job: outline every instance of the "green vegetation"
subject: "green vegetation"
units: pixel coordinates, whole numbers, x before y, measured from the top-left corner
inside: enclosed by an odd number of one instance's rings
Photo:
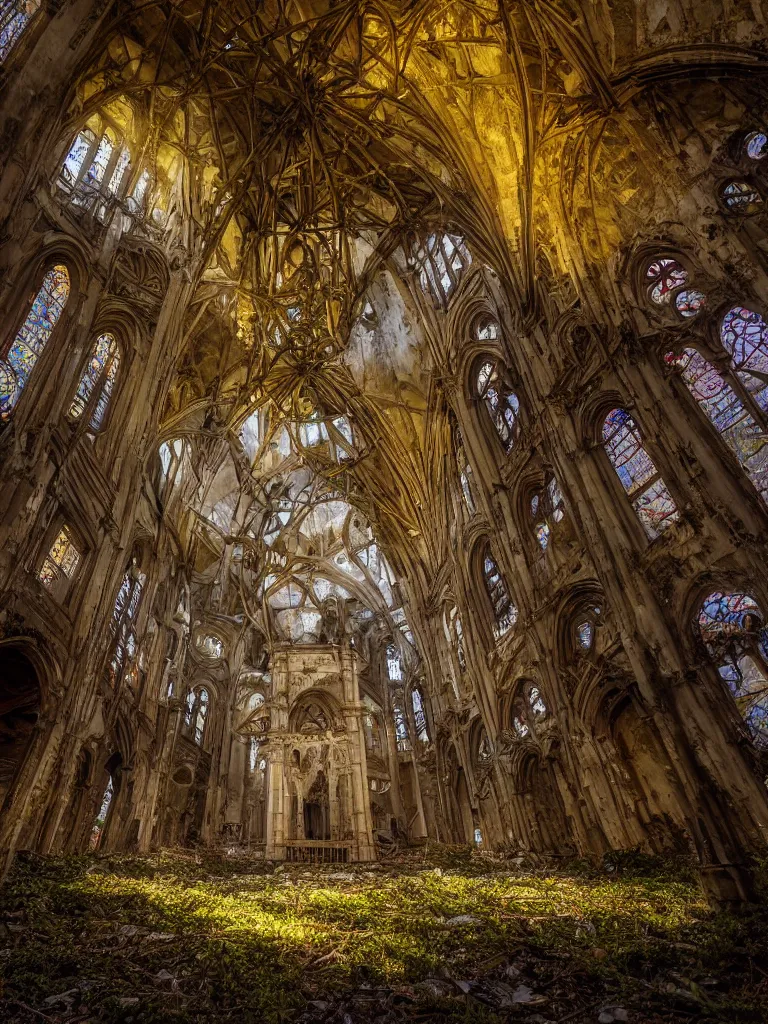
[[[753,907],[737,915],[710,911],[688,867],[644,859],[609,865],[610,871],[531,872],[462,851],[433,849],[425,861],[344,869],[274,868],[264,863],[169,853],[150,857],[21,858],[0,894],[1,1021],[136,1022],[265,1021],[363,1021],[594,1021],[614,1007],[630,1021],[766,1021],[768,1001],[768,906]]]

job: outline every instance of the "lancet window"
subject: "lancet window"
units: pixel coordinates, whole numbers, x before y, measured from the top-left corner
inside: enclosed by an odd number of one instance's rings
[[[429,742],[429,737],[426,714],[423,704],[422,694],[418,688],[414,688],[411,692],[411,696],[416,738],[421,742]]]
[[[403,677],[402,668],[402,662],[400,652],[395,644],[389,643],[386,649],[386,653],[387,671],[389,680],[393,682],[397,682],[401,681]]]
[[[487,359],[480,362],[475,375],[475,385],[477,397],[482,401],[506,453],[514,446],[519,430],[519,400],[512,390],[504,384],[499,373],[498,365],[494,360]]]
[[[489,544],[487,545],[483,556],[483,573],[486,587],[492,606],[494,618],[494,634],[497,639],[507,633],[517,620],[517,609],[512,601],[505,581],[491,552]]]
[[[393,719],[395,730],[395,737],[398,750],[402,751],[411,749],[407,720],[402,706],[399,702],[393,704]]]
[[[0,420],[5,421],[9,419],[32,372],[48,341],[63,311],[70,293],[70,282],[67,267],[56,264],[47,271],[24,322],[9,347],[0,360]]]
[[[755,743],[762,747],[768,747],[768,633],[761,610],[753,597],[743,592],[725,592],[718,591],[710,594],[702,603],[696,625],[699,635],[735,701],[745,721]]]
[[[5,61],[31,21],[40,8],[42,0],[3,0],[0,4],[0,63]]]
[[[101,430],[112,395],[120,364],[120,352],[118,344],[113,335],[107,333],[100,336],[97,340],[81,380],[69,411],[70,419],[79,420],[87,411],[89,427],[93,432]]]
[[[688,390],[736,457],[764,500],[768,501],[768,436],[765,430],[760,426],[731,386],[715,368],[696,349],[687,348],[680,355],[667,354],[666,361],[677,369]]]
[[[145,575],[139,571],[136,565],[132,565],[124,575],[115,603],[110,623],[110,630],[115,642],[114,652],[110,665],[110,680],[113,686],[117,684],[123,671],[136,654],[137,642],[134,627],[143,589],[146,579]]]
[[[184,723],[187,730],[197,745],[202,745],[204,737],[210,699],[208,691],[205,687],[198,687],[189,691],[186,702]]]
[[[631,502],[633,508],[649,539],[654,540],[664,532],[679,516],[679,511],[665,483],[643,445],[639,429],[631,415],[625,409],[615,408],[605,418],[602,432],[603,446]]]
[[[456,454],[457,466],[459,474],[460,485],[465,503],[470,514],[474,513],[476,509],[472,488],[472,470],[467,458],[463,444],[459,438],[457,443]]]
[[[53,543],[38,573],[39,580],[55,597],[62,597],[70,581],[75,577],[81,557],[80,552],[72,537],[70,529],[66,526],[62,526]]]
[[[533,495],[530,502],[530,514],[536,538],[542,550],[546,550],[549,546],[552,530],[556,524],[564,518],[565,512],[565,503],[555,477],[551,476],[544,488]]]
[[[121,195],[128,177],[126,173],[130,164],[130,151],[113,126],[102,127],[99,119],[95,118],[76,137],[64,161],[59,177],[59,186],[71,196],[72,202],[79,207],[91,209]]]

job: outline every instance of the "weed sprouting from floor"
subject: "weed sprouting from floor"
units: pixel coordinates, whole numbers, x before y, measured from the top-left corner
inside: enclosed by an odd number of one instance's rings
[[[351,1021],[408,1021],[596,1020],[602,1006],[620,1005],[634,1021],[762,1021],[768,994],[768,911],[764,904],[737,914],[711,911],[688,865],[669,862],[608,865],[611,870],[525,871],[459,851],[432,851],[432,863],[335,869],[274,869],[262,863],[165,853],[149,857],[20,858],[0,897],[0,967],[4,979],[0,1020],[136,1022],[233,1020],[260,1022],[343,1020],[342,1008]]]

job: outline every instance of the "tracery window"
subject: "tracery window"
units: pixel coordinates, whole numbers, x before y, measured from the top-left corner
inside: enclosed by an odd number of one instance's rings
[[[554,476],[551,476],[543,490],[537,492],[531,497],[530,506],[530,513],[534,526],[535,536],[542,550],[547,550],[553,527],[565,517],[565,503],[560,489]]]
[[[9,420],[18,400],[62,313],[70,293],[70,282],[67,268],[62,265],[55,265],[48,270],[26,318],[8,349],[0,361],[0,420]]]
[[[70,418],[77,421],[88,409],[90,430],[98,431],[102,426],[113,391],[120,363],[120,352],[119,347],[113,335],[108,333],[100,336],[97,340],[69,411]]]
[[[768,135],[762,131],[755,131],[748,134],[744,141],[744,148],[749,158],[756,161],[764,159],[768,152]]]
[[[714,367],[696,349],[684,349],[680,355],[667,354],[666,361],[678,369],[681,377],[692,395],[736,457],[764,500],[768,501],[768,436],[744,405],[734,390]]]
[[[755,187],[744,181],[732,181],[723,186],[720,193],[726,207],[731,211],[743,214],[752,213],[762,205],[762,198],[759,192]]]
[[[615,408],[605,418],[602,431],[603,445],[608,457],[616,472],[649,539],[654,540],[679,518],[678,509],[666,485],[652,460],[643,446],[640,432],[632,416],[625,409]]]
[[[38,578],[48,590],[56,596],[61,597],[69,582],[74,578],[80,561],[81,555],[72,538],[70,530],[67,526],[62,526],[51,547],[38,573]]]
[[[429,737],[426,714],[424,709],[422,696],[420,691],[415,687],[411,692],[411,696],[414,719],[415,731],[418,740],[425,743],[429,741]]]
[[[116,599],[110,623],[110,631],[114,639],[115,645],[114,653],[110,664],[110,681],[114,687],[119,680],[125,667],[135,656],[137,645],[134,626],[146,577],[133,564],[125,573]]]
[[[187,696],[184,722],[188,731],[193,737],[196,744],[201,746],[203,741],[209,707],[209,693],[205,687],[198,687],[189,691]]]
[[[697,315],[707,300],[703,293],[688,286],[688,271],[675,259],[668,257],[658,257],[647,266],[646,273],[647,290],[650,300],[656,305],[662,307],[673,307],[683,318],[690,318]]]
[[[102,129],[100,120],[96,117],[76,137],[64,161],[58,183],[63,190],[71,195],[72,202],[77,206],[90,209],[120,195],[123,187],[130,161],[130,152],[112,126]]]
[[[464,273],[471,263],[471,255],[463,239],[457,235],[449,233],[443,234],[433,233],[422,243],[413,247],[408,262],[415,271],[422,291],[426,294],[430,294],[439,305],[446,305]]]
[[[5,61],[30,22],[41,6],[41,0],[3,0],[0,4],[0,63]]]
[[[744,307],[734,306],[723,318],[720,334],[723,346],[731,358],[733,368],[738,378],[756,403],[764,412],[768,412],[768,326],[761,315]]]
[[[709,595],[702,604],[696,625],[700,636],[736,703],[756,744],[768,748],[768,634],[760,608],[752,596],[743,592],[717,592]]]
[[[386,650],[387,671],[389,680],[394,682],[401,681],[403,677],[402,670],[402,663],[400,651],[394,643],[388,643]]]
[[[517,619],[517,609],[511,599],[506,583],[490,550],[490,545],[486,545],[483,561],[483,571],[485,583],[492,607],[494,616],[494,634],[497,639],[506,634],[515,623]]]
[[[483,401],[488,414],[506,452],[510,451],[514,445],[519,431],[519,412],[520,404],[516,395],[501,380],[496,362],[487,358],[480,363],[475,376],[476,396]]]

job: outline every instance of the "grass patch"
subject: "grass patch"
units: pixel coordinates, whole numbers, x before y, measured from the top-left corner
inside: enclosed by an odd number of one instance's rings
[[[150,857],[20,858],[0,895],[0,962],[3,982],[0,1019],[25,1023],[37,1020],[150,1024],[157,1022],[250,1021],[271,1024],[332,1020],[429,1021],[595,1021],[606,1005],[625,1008],[630,1021],[768,1022],[768,911],[763,904],[737,915],[710,911],[688,867],[667,862],[608,866],[611,871],[527,872],[460,852],[431,850],[432,863],[371,870],[346,868],[338,880],[333,870],[292,868],[276,872],[266,864],[166,853]]]

